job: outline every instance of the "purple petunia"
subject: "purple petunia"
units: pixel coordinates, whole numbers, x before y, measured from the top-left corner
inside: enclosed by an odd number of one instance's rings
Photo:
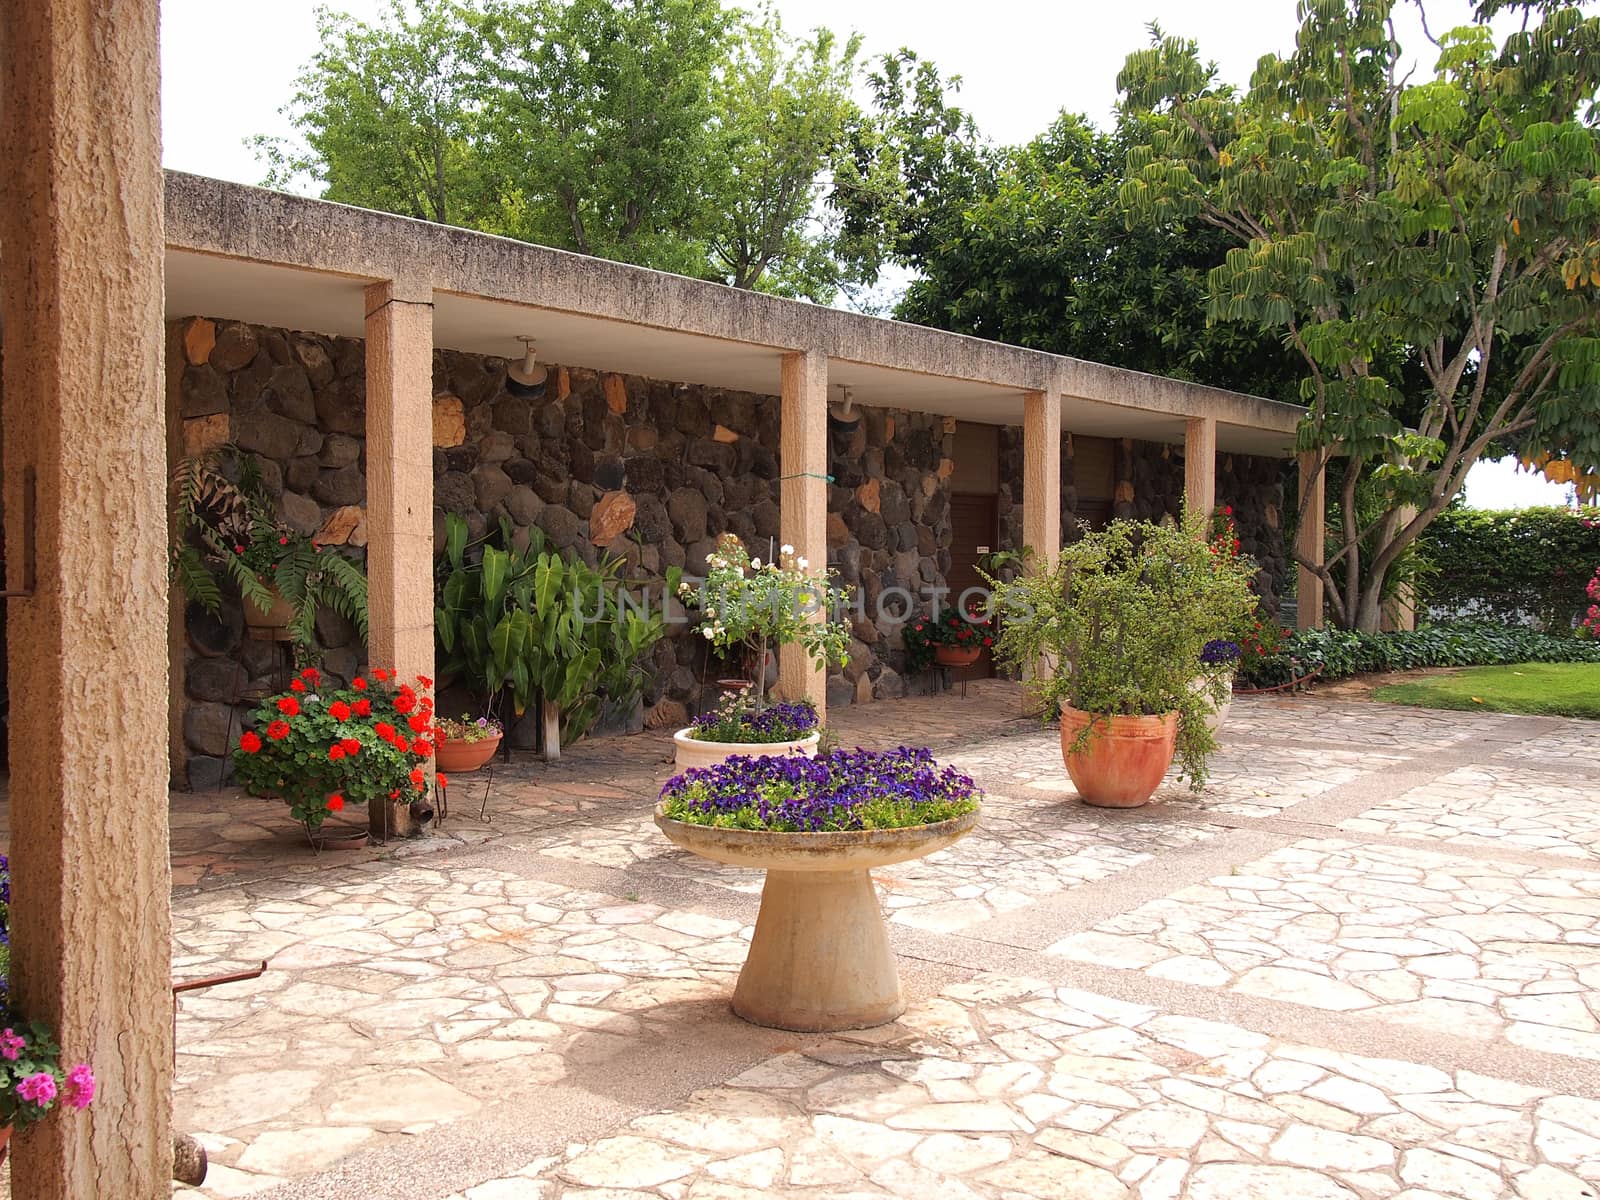
[[[1240,646],[1235,641],[1218,639],[1207,642],[1200,656],[1202,664],[1215,666],[1237,662],[1241,656]]]
[[[970,777],[950,767],[940,767],[928,750],[904,747],[891,751],[838,751],[812,759],[797,754],[757,758],[734,756],[710,767],[691,769],[668,781],[661,795],[666,816],[689,823],[788,832],[813,832],[906,827],[949,819],[975,809],[982,794]]]

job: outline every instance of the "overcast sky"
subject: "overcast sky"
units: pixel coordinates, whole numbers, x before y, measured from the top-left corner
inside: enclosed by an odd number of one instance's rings
[[[862,33],[869,56],[908,46],[964,81],[959,99],[985,134],[1001,144],[1025,141],[1043,130],[1062,108],[1107,123],[1116,99],[1115,78],[1127,53],[1147,43],[1146,24],[1156,20],[1167,33],[1197,38],[1204,56],[1217,62],[1224,78],[1244,84],[1261,54],[1290,49],[1296,27],[1294,0],[997,0],[977,4],[932,0],[777,0],[776,6],[791,31],[821,26]],[[244,16],[244,6],[205,0],[163,0],[163,159],[172,168],[248,183],[260,183],[262,168],[243,140],[253,133],[288,135],[291,131],[279,111],[292,94],[294,77],[316,49],[315,0],[275,0],[269,15]],[[1565,489],[1480,467],[1468,497],[1480,506],[1562,502]],[[1434,34],[1470,20],[1471,4],[1463,0],[1429,0],[1429,24]],[[1430,71],[1432,48],[1421,37],[1414,7],[1405,8],[1400,43]],[[331,7],[373,21],[388,8],[387,0],[333,0]]]

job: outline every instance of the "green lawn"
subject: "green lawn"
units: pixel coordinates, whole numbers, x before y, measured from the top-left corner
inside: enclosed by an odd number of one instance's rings
[[[1506,666],[1467,668],[1447,675],[1375,688],[1373,698],[1385,702],[1445,709],[1484,710],[1543,715],[1558,715],[1600,719],[1600,663],[1531,663]]]

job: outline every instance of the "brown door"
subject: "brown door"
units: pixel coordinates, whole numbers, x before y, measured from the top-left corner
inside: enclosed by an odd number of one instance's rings
[[[990,494],[957,494],[951,496],[952,543],[951,550],[951,568],[948,579],[951,591],[947,601],[952,607],[957,605],[963,592],[970,588],[982,588],[986,586],[976,570],[979,559],[997,549],[999,527],[998,516],[998,497]],[[987,649],[974,665],[951,672],[956,679],[979,679],[992,677],[995,673],[992,655]]]

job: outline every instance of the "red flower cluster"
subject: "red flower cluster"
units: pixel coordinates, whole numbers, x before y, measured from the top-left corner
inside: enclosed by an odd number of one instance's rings
[[[328,714],[336,720],[342,722],[350,718],[352,710],[350,706],[344,702],[336,700],[328,706]]]
[[[258,753],[262,747],[262,742],[259,736],[252,731],[246,731],[240,736],[239,748],[246,753]]]
[[[278,711],[284,715],[291,718],[299,715],[301,711],[300,702],[293,696],[283,696],[277,702]]]
[[[284,720],[275,720],[269,724],[266,731],[269,738],[276,741],[280,741],[287,737],[291,731],[291,726]]]

